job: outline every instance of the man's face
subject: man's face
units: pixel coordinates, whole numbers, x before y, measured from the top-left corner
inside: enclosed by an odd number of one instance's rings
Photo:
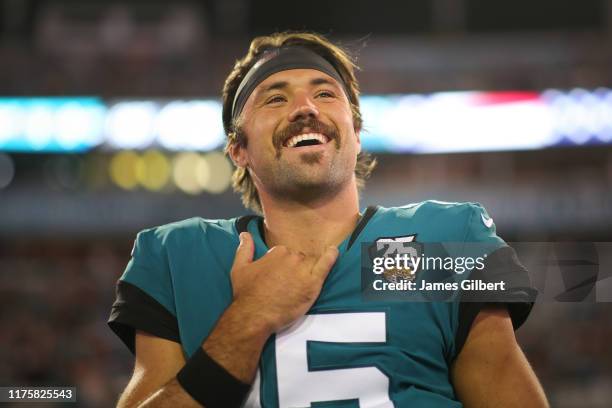
[[[247,147],[235,147],[231,153],[237,165],[248,168],[259,191],[264,190],[274,197],[305,202],[332,195],[353,180],[357,154],[360,150],[359,136],[354,127],[350,105],[341,85],[327,74],[311,69],[296,69],[276,73],[260,83],[249,97],[241,114],[240,129],[247,139]]]

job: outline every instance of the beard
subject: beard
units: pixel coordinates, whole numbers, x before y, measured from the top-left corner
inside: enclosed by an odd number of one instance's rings
[[[274,167],[274,171],[267,174],[266,180],[262,180],[267,190],[277,199],[305,203],[311,203],[334,196],[349,183],[354,172],[354,164],[337,151],[331,159],[327,159],[327,163],[320,163],[324,160],[321,153],[302,153],[299,159],[301,163],[297,166],[293,163],[288,163],[281,158]]]
[[[354,175],[356,160],[356,155],[342,146],[346,144],[341,140],[340,133],[335,126],[330,126],[311,118],[310,120],[300,121],[291,124],[273,135],[273,141],[276,153],[273,161],[260,168],[257,175],[264,189],[277,200],[297,202],[305,204],[311,204],[335,196],[349,183]],[[290,137],[300,134],[305,128],[309,128],[309,132],[325,134],[335,146],[331,154],[320,152],[306,152],[300,153],[298,158],[299,162],[289,161],[283,153],[284,144]]]

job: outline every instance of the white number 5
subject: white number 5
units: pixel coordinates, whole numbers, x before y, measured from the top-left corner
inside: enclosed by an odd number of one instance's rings
[[[281,408],[297,408],[310,407],[312,402],[326,402],[340,400],[358,399],[360,408],[394,408],[388,396],[389,378],[375,366],[314,371],[308,371],[307,348],[307,341],[316,341],[345,343],[368,342],[386,342],[386,321],[384,312],[365,312],[363,313],[347,313],[306,315],[287,329],[276,336],[276,361],[278,382],[279,404]]]

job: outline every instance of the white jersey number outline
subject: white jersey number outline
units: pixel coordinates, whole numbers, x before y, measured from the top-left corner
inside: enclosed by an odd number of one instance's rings
[[[308,370],[307,341],[317,341],[343,343],[358,343],[365,342],[386,343],[386,317],[384,312],[359,312],[357,313],[333,313],[305,315],[289,327],[276,335],[275,347],[279,404],[280,408],[298,408],[311,407],[311,402],[323,402],[341,400],[358,399],[360,408],[393,408],[394,406],[389,397],[389,378],[375,366],[312,371]]]

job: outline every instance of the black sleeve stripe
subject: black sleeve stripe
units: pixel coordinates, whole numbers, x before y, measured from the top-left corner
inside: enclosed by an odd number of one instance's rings
[[[121,280],[117,282],[116,293],[116,299],[113,305],[109,319],[108,324],[115,334],[123,341],[133,354],[135,354],[135,330],[141,330],[158,337],[166,339],[180,343],[180,338],[178,324],[176,317],[157,301],[141,289],[130,283]]]
[[[467,338],[473,322],[480,311],[488,306],[506,306],[515,331],[525,322],[533,306],[537,292],[532,286],[528,272],[520,262],[514,250],[510,247],[504,247],[497,250],[488,256],[483,270],[473,272],[471,278],[487,281],[497,281],[502,280],[506,281],[507,290],[502,296],[495,294],[495,301],[491,302],[481,301],[474,301],[471,297],[474,292],[463,292],[459,309],[459,318],[458,327],[455,337],[456,352],[454,356],[458,356]]]
[[[455,337],[455,357],[459,355],[464,345],[472,325],[476,317],[486,304],[482,302],[461,302],[459,306],[459,319],[458,328]]]

